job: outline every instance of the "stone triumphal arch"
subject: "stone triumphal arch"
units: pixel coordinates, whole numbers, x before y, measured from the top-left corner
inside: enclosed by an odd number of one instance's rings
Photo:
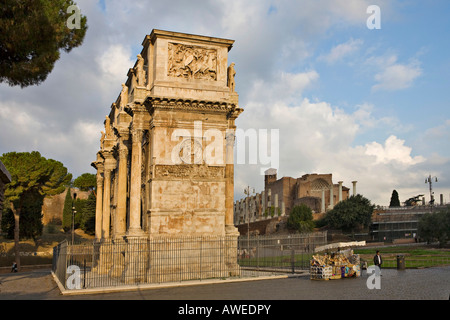
[[[243,110],[238,106],[238,95],[235,91],[235,72],[234,63],[228,64],[228,53],[235,41],[226,39],[159,30],[153,30],[142,42],[143,47],[133,67],[128,70],[127,79],[104,121],[105,127],[102,131],[97,159],[91,164],[97,169],[97,196],[95,237],[99,241],[113,241],[161,237],[192,236],[216,236],[237,238],[239,234],[233,223],[233,192],[234,178],[233,153],[235,134],[235,120]]]
[[[100,150],[93,165],[97,170],[97,184],[96,239],[105,239],[126,236],[148,236],[166,234],[201,235],[223,235],[236,233],[233,223],[233,156],[235,120],[242,111],[238,104],[238,95],[234,90],[234,64],[228,65],[228,52],[235,41],[230,40],[158,30],[154,30],[142,41],[143,48],[134,66],[129,70],[127,80],[105,119],[105,129],[102,133]],[[208,132],[214,132],[213,138],[208,137]]]

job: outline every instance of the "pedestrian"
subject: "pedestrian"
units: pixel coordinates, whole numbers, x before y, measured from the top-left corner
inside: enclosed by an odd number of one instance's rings
[[[17,263],[15,262],[14,261],[11,269],[11,272],[17,272]]]
[[[374,261],[373,259],[375,266],[376,266],[381,269],[379,270],[381,271],[382,260],[381,256],[379,252],[379,249],[378,251],[377,249],[376,254],[374,257]]]

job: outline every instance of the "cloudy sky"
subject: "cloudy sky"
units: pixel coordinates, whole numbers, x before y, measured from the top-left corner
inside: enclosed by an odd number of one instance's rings
[[[159,29],[233,39],[235,43],[229,54],[229,61],[236,64],[236,87],[244,113],[237,119],[237,126],[243,130],[254,129],[279,130],[279,161],[278,176],[298,177],[307,173],[332,173],[334,182],[341,180],[351,189],[351,181],[358,180],[357,191],[378,205],[388,205],[393,188],[397,190],[401,201],[423,193],[429,201],[429,193],[425,178],[430,175],[438,177],[438,182],[433,185],[437,200],[442,192],[446,202],[450,202],[450,43],[448,36],[450,29],[450,2],[446,0],[412,1],[316,0],[168,0],[162,1],[76,0],[77,4],[88,20],[89,27],[83,46],[63,54],[44,84],[23,89],[0,83],[0,154],[12,151],[40,151],[42,155],[62,162],[75,177],[87,172],[95,173],[90,164],[95,159],[104,119],[118,95],[129,68],[133,66],[145,35],[153,29]],[[251,185],[258,193],[263,189],[262,158],[255,164],[240,164],[235,166],[235,199],[242,198],[244,186]],[[366,12],[370,4],[380,7],[380,29],[368,29],[367,20],[372,23],[372,12]]]

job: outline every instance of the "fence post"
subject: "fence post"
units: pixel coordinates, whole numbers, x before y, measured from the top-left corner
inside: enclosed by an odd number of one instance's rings
[[[86,288],[86,259],[84,259],[84,263],[83,270],[84,268],[83,277],[83,288]]]
[[[203,241],[203,237],[201,237],[200,240],[200,280],[204,279],[203,278],[202,269],[202,257]],[[192,244],[191,245],[192,247]]]
[[[295,250],[293,246],[291,244],[291,266],[292,272],[294,275],[295,271]]]
[[[257,238],[257,243],[256,250],[257,254],[255,255],[257,256],[256,259],[257,268],[258,272],[260,270],[259,265],[259,256],[260,246],[259,235],[257,235],[256,240]]]

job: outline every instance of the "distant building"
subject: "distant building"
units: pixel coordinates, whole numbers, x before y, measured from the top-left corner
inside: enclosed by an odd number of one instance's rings
[[[42,210],[42,222],[44,225],[53,224],[61,224],[63,219],[63,214],[65,198],[67,193],[68,187],[63,192],[57,195],[50,196],[46,196],[43,203]],[[76,193],[76,199],[84,200],[88,199],[89,195],[92,191],[81,191],[76,188],[70,188],[72,199],[74,199]]]
[[[436,206],[422,205],[398,207],[389,208],[389,207],[375,209],[372,218],[372,222],[369,233],[371,240],[381,242],[399,242],[409,240],[412,242],[418,237],[420,241],[420,235],[418,232],[418,223],[422,215],[444,209],[449,206],[445,206],[441,200],[441,204]]]
[[[285,177],[277,179],[277,171],[274,169],[270,169],[265,172],[264,191],[235,202],[234,207],[234,220],[236,225],[247,222],[248,215],[251,221],[255,221],[279,215],[281,216],[288,215],[294,206],[302,204],[306,204],[313,212],[316,219],[322,216],[321,214],[332,208],[339,202],[348,198],[350,189],[344,186],[342,180],[335,185],[332,180],[332,174],[306,174],[299,178]],[[353,191],[356,195],[356,181],[353,181],[354,190]]]

